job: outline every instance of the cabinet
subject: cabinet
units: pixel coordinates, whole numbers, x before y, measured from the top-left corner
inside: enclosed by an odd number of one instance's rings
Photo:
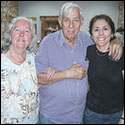
[[[41,37],[43,38],[45,35],[45,30],[48,28],[52,28],[56,31],[60,29],[61,29],[61,28],[58,22],[58,16],[40,16],[41,22]]]

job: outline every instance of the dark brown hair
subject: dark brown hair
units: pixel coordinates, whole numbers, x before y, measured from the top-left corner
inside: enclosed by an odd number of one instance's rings
[[[98,15],[97,15],[91,19],[89,27],[89,31],[92,36],[92,30],[94,23],[98,20],[104,19],[109,25],[111,28],[112,33],[114,36],[115,32],[115,28],[114,23],[110,17],[106,15],[102,14]]]

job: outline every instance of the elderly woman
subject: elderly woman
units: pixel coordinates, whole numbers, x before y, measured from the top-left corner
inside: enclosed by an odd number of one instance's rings
[[[7,47],[5,52],[2,53],[1,58],[1,87],[1,124],[36,124],[38,120],[38,110],[39,106],[38,93],[38,89],[36,73],[34,58],[34,54],[32,53],[36,40],[35,30],[33,25],[32,20],[28,19],[24,17],[15,17],[11,22],[8,27],[7,31],[5,33],[5,39],[8,44],[8,47]]]

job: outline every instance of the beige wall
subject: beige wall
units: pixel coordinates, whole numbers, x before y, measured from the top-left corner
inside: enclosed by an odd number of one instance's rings
[[[3,43],[4,36],[4,33],[5,29],[9,22],[7,21],[9,21],[11,17],[16,17],[18,14],[19,13],[18,8],[18,1],[1,1],[1,48],[4,44],[3,45],[4,41]],[[119,1],[119,16],[118,27],[120,27],[120,26],[124,28],[124,1]]]

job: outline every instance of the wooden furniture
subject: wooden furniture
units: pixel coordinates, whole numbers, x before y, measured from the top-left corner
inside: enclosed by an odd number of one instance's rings
[[[60,29],[61,29],[61,28],[58,22],[58,16],[40,16],[41,22],[41,38],[42,38],[46,35],[44,34],[46,29],[48,28],[52,28],[56,31]]]

